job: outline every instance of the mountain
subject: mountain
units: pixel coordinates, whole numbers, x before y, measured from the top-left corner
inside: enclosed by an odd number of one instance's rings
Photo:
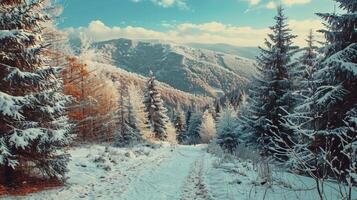
[[[158,81],[157,85],[163,99],[166,105],[168,105],[171,109],[179,106],[184,109],[197,105],[198,108],[202,108],[212,103],[214,99],[210,97],[201,95],[196,95],[181,91],[174,88],[162,82]],[[100,63],[94,63],[86,62],[97,69],[98,69],[113,81],[118,81],[124,86],[129,86],[130,84],[134,84],[140,87],[143,92],[146,82],[147,82],[147,78],[137,74],[125,71],[125,70],[118,68],[112,65]]]
[[[139,74],[143,76],[148,76],[151,70],[158,80],[167,84],[177,89],[194,94],[208,95],[212,97],[217,97],[234,89],[244,87],[255,73],[254,65],[254,61],[249,59],[234,55],[216,52],[204,49],[195,49],[191,47],[176,45],[177,44],[148,41],[140,41],[125,39],[117,39],[97,43],[93,45],[111,55],[114,65],[127,71]]]
[[[195,48],[204,49],[215,51],[218,52],[223,52],[223,53],[236,55],[254,60],[259,53],[259,49],[256,47],[239,47],[231,45],[225,44],[208,44],[194,43],[190,43],[185,45]]]

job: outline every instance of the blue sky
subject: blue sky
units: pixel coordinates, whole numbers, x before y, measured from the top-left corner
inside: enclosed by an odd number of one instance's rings
[[[64,11],[58,27],[68,29],[73,32],[79,31],[87,33],[95,40],[103,40],[124,37],[140,39],[155,39],[170,40],[181,43],[191,42],[210,43],[228,43],[240,46],[253,46],[261,44],[264,36],[269,30],[265,29],[273,23],[273,17],[276,11],[274,7],[280,3],[284,6],[295,34],[301,36],[296,43],[302,43],[304,32],[308,32],[309,28],[317,29],[322,28],[319,18],[313,13],[320,12],[331,12],[334,8],[334,4],[332,0],[104,0],[100,1],[90,0],[58,0],[64,7]],[[239,39],[234,40],[235,36]],[[252,35],[251,39],[248,35]]]

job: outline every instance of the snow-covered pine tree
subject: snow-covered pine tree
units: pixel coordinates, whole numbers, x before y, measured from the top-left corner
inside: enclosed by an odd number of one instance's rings
[[[175,118],[174,123],[175,128],[176,130],[178,143],[181,144],[185,141],[185,136],[186,138],[185,132],[186,134],[185,117],[183,112],[180,108],[178,109],[177,109]]]
[[[137,86],[133,84],[132,84],[128,86],[129,107],[129,123],[133,125],[130,125],[135,128],[139,133],[139,137],[145,140],[149,140],[153,138],[152,137],[148,120],[148,114],[145,110],[145,106],[143,102],[143,95],[141,89]]]
[[[192,109],[190,107],[186,110],[185,115],[185,119],[186,131],[187,133],[190,123],[189,125],[192,115]]]
[[[211,113],[207,110],[203,113],[202,120],[202,121],[199,132],[201,141],[203,143],[208,143],[214,138],[216,134],[216,130],[215,121]]]
[[[118,83],[117,82],[117,86],[119,95],[119,99],[117,111],[118,123],[118,130],[117,128],[114,144],[114,146],[120,147],[132,145],[134,141],[136,141],[139,134],[137,129],[136,128],[131,126],[130,121],[133,122],[132,109],[129,104],[128,101],[128,96],[124,87]]]
[[[216,100],[215,105],[214,103],[215,117],[214,115],[216,121],[217,119],[218,121],[218,117],[222,110],[222,108],[220,100],[218,100],[220,99]]]
[[[339,52],[357,41],[357,36],[356,25],[357,23],[356,18],[357,2],[353,0],[333,0],[339,3],[339,8],[345,12],[343,14],[329,13],[318,13],[316,14],[326,21],[327,25],[327,29],[323,30],[319,30],[325,35],[326,41],[327,39],[327,44],[325,48],[326,57],[328,57],[335,53]]]
[[[285,163],[295,171],[300,171],[307,174],[316,179],[317,183],[323,177],[319,176],[317,171],[323,164],[319,153],[311,148],[313,140],[319,132],[316,122],[319,118],[324,109],[324,105],[319,105],[315,96],[319,83],[323,81],[316,78],[315,74],[317,70],[319,59],[318,47],[315,46],[315,39],[311,30],[306,41],[308,46],[303,49],[303,55],[298,58],[299,64],[296,68],[295,73],[299,75],[299,78],[295,80],[295,90],[294,94],[297,104],[293,111],[284,116],[283,125],[294,131],[294,135],[290,138],[294,145],[290,147],[289,151],[281,150],[284,151],[289,160]]]
[[[59,40],[56,36],[56,29],[53,22],[53,14],[51,13],[55,8],[49,1],[3,0],[0,4],[0,102],[0,181],[7,185],[15,184],[18,180],[16,175],[24,173],[29,176],[40,174],[50,178],[61,179],[65,176],[67,162],[70,158],[63,151],[63,147],[69,144],[72,138],[69,134],[70,125],[66,116],[65,109],[66,105],[69,101],[69,97],[63,94],[62,81],[59,77],[63,64],[53,65],[56,53],[55,49]]]
[[[198,144],[200,141],[200,136],[199,131],[200,133],[200,127],[202,123],[202,113],[199,111],[194,111],[196,112],[192,113],[191,118],[190,116],[189,126],[186,133],[186,143],[191,145],[194,144]]]
[[[233,107],[229,103],[223,110],[219,117],[219,119],[217,125],[217,142],[222,148],[224,150],[230,153],[233,153],[237,147],[239,143],[239,135],[237,131],[238,122],[237,118],[237,114]]]
[[[164,106],[164,104],[159,91],[156,84],[155,77],[151,74],[147,82],[145,89],[144,103],[146,107],[146,110],[145,110],[148,114],[148,119],[152,130],[155,135],[155,139],[156,138],[160,140],[166,140],[167,136],[166,130],[167,128],[166,126],[169,121],[169,119],[167,115],[167,110]]]
[[[357,95],[355,91],[357,84],[357,35],[355,27],[357,23],[356,19],[357,1],[338,0],[341,9],[347,12],[341,15],[333,14],[317,14],[328,22],[328,30],[322,30],[327,40],[327,44],[323,58],[312,68],[312,72],[302,84],[299,88],[298,93],[303,97],[300,105],[295,108],[294,112],[287,117],[285,124],[293,128],[295,133],[299,136],[297,143],[291,151],[291,157],[290,162],[295,168],[299,169],[312,177],[316,180],[317,186],[321,199],[323,199],[323,185],[322,181],[329,178],[325,176],[332,176],[339,182],[347,182],[347,189],[345,184],[340,184],[339,191],[343,199],[351,199],[351,189],[356,176],[357,162],[356,158],[357,146],[356,118],[357,102]],[[306,58],[305,56],[306,64],[315,59]]]
[[[281,137],[287,142],[292,130],[288,130],[281,124],[282,118],[286,115],[286,111],[290,111],[294,104],[292,93],[292,81],[290,75],[290,70],[294,68],[295,64],[291,59],[297,48],[292,41],[296,36],[292,35],[287,23],[287,19],[284,15],[282,7],[278,7],[275,18],[275,25],[270,28],[272,32],[265,41],[265,48],[260,47],[261,54],[257,57],[257,68],[260,73],[255,77],[254,84],[250,92],[250,97],[251,107],[248,113],[240,119],[243,123],[241,130],[248,134],[251,142],[255,143],[259,146],[263,148],[263,154],[271,153],[278,157],[281,157],[280,153],[275,150],[277,148],[284,148],[285,144],[274,139],[277,136]]]
[[[356,152],[356,148],[351,144],[355,143],[357,135],[355,123],[351,123],[355,117],[355,111],[357,107],[357,95],[356,91],[357,85],[357,4],[355,0],[335,0],[339,5],[340,9],[345,12],[340,14],[332,13],[323,14],[319,13],[318,15],[327,22],[327,30],[320,30],[325,36],[327,43],[325,50],[325,56],[320,64],[315,76],[316,79],[321,80],[314,95],[318,106],[324,106],[316,123],[319,132],[316,136],[313,143],[324,156],[325,161],[329,164],[331,170],[329,174],[334,176],[339,180],[351,181],[352,177],[350,172],[356,170],[356,163],[352,162],[351,152]]]

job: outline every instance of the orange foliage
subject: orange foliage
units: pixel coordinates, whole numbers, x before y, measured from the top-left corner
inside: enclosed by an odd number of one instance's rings
[[[69,107],[69,111],[68,115],[71,120],[75,122],[76,126],[74,129],[75,134],[77,134],[79,140],[84,141],[109,141],[113,137],[115,124],[113,121],[115,110],[117,106],[117,97],[116,90],[113,86],[112,81],[107,79],[106,77],[101,74],[93,74],[88,71],[86,64],[80,62],[77,58],[72,56],[66,58],[67,64],[66,68],[62,73],[64,81],[64,90],[65,94],[73,96],[75,100]]]

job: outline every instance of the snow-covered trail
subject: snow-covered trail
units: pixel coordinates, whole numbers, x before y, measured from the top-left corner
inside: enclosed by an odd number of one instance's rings
[[[207,152],[206,146],[202,145],[196,146],[178,146],[174,147],[164,144],[161,148],[137,147],[132,149],[107,147],[97,145],[80,147],[71,150],[72,160],[69,164],[69,169],[67,186],[29,195],[24,197],[4,197],[4,199],[55,200],[59,199],[68,200],[193,200],[237,200],[266,199],[272,200],[295,199],[313,200],[318,199],[317,193],[313,188],[314,180],[304,177],[296,176],[285,172],[275,173],[273,177],[274,181],[271,185],[261,184],[261,179],[257,170],[251,162],[218,158]],[[327,193],[331,198],[326,199],[331,200],[339,199],[332,187]],[[357,191],[353,191],[355,195],[357,198]],[[329,183],[330,187],[335,185]]]
[[[198,181],[194,179],[198,172],[202,180],[203,166],[203,159],[208,156],[204,146],[186,146],[170,147],[168,146],[153,150],[149,148],[139,149],[134,150],[110,148],[108,152],[101,146],[90,147],[80,148],[72,150],[72,160],[69,165],[68,185],[63,188],[51,190],[34,194],[24,197],[16,197],[16,199],[46,200],[51,199],[79,199],[138,200],[160,200],[191,199],[184,197],[188,194],[199,192],[193,184]],[[104,162],[97,158],[103,158]],[[99,164],[96,160],[100,160]],[[110,170],[106,170],[109,166]]]
[[[197,162],[207,153],[201,148],[189,147],[180,147],[171,149],[172,151],[167,159],[149,170],[145,170],[143,173],[139,174],[135,181],[132,184],[128,191],[124,194],[122,199],[134,200],[145,199],[154,199],[158,200],[163,199],[180,199],[190,174],[190,171],[197,170],[193,168],[199,167],[193,164]],[[154,162],[150,165],[156,165]]]

